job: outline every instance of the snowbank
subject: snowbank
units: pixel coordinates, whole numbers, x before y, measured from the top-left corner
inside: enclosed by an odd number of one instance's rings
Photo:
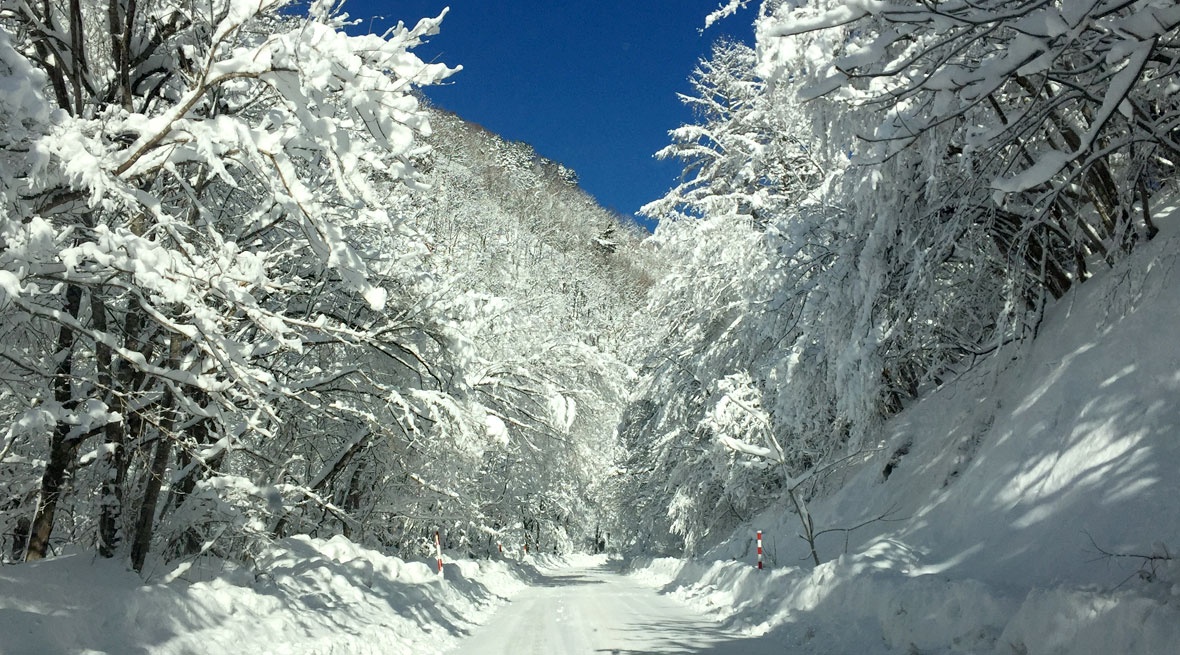
[[[878,448],[823,480],[811,509],[818,529],[864,527],[822,535],[818,548],[826,563],[814,569],[808,565],[796,518],[785,506],[767,511],[700,562],[657,560],[644,564],[638,573],[756,633],[769,633],[810,652],[965,652],[1090,654],[1180,652],[1180,569],[1171,557],[1180,551],[1180,351],[1175,339],[1180,312],[1180,237],[1171,225],[1159,237],[1113,269],[1078,287],[1049,310],[1034,342],[1002,351],[992,363],[961,373],[890,421]],[[763,529],[769,571],[753,569],[755,529]]]
[[[1146,597],[1131,589],[1112,593],[1059,587],[1018,592],[995,588],[974,579],[957,580],[935,575],[916,576],[884,566],[871,552],[842,556],[813,569],[791,567],[760,571],[745,562],[663,559],[639,562],[634,575],[698,609],[711,614],[750,635],[788,647],[792,653],[959,653],[1105,655],[1120,653],[1173,655],[1180,641],[1180,616],[1174,604]]]
[[[0,567],[0,655],[33,653],[194,654],[239,652],[288,654],[441,653],[448,649],[519,589],[523,588],[534,572],[532,566],[510,561],[462,561],[446,564],[441,579],[430,564],[387,557],[337,536],[328,540],[294,537],[279,542],[260,555],[249,571],[218,561],[204,561],[145,582],[119,562],[92,559],[91,555],[69,555],[34,563]]]

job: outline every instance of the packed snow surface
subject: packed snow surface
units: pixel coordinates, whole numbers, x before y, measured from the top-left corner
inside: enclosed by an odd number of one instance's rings
[[[522,592],[456,648],[450,655],[585,655],[596,653],[634,654],[701,653],[743,655],[766,655],[782,653],[781,646],[772,640],[750,638],[718,624],[715,612],[701,612],[660,593],[655,588],[618,572],[618,563],[599,560],[595,565],[550,571],[533,586]]]

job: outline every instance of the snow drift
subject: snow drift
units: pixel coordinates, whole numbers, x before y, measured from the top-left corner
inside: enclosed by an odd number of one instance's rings
[[[338,536],[327,540],[298,536],[278,542],[260,554],[249,569],[210,558],[168,573],[160,572],[146,583],[122,563],[77,553],[30,564],[0,568],[0,653],[7,655],[31,653],[192,654],[240,652],[298,654],[441,653],[527,583],[533,568],[514,561],[463,561],[446,564],[442,578],[426,562],[409,562],[364,548]]]

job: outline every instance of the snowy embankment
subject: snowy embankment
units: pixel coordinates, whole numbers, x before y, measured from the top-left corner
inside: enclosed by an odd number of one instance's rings
[[[327,540],[293,537],[276,543],[259,556],[249,571],[217,561],[143,581],[119,562],[93,559],[90,555],[65,556],[39,562],[0,568],[0,654],[26,653],[152,654],[259,653],[314,654],[411,653],[421,655],[444,652],[533,578],[533,566],[513,561],[462,561],[446,564],[441,579],[430,564],[384,556],[339,537]]]
[[[1180,553],[1180,346],[1176,341],[1180,312],[1180,240],[1172,226],[1114,269],[1086,283],[1050,308],[1034,342],[1002,350],[994,361],[958,375],[888,422],[880,448],[825,479],[811,508],[818,529],[858,529],[826,533],[818,540],[823,566],[810,567],[794,514],[774,507],[700,561],[656,560],[641,565],[636,573],[756,634],[768,633],[803,652],[969,652],[973,653],[1174,654],[1180,649],[1180,568],[1172,558]],[[769,571],[754,570],[753,530],[763,529]]]

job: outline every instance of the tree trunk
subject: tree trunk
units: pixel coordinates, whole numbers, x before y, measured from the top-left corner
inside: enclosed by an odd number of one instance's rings
[[[27,517],[23,516],[18,519],[14,532],[14,538],[12,546],[11,555],[12,561],[19,561],[24,558],[28,541],[31,523]]]
[[[123,418],[123,424],[108,426],[105,435],[106,443],[109,453],[106,462],[107,468],[100,492],[99,539],[99,553],[105,557],[113,557],[122,540],[119,533],[123,520],[125,504],[124,485],[130,461],[126,447],[140,437],[144,431],[145,421],[138,411],[133,411],[129,394],[139,390],[147,377],[140,371],[133,369],[126,360],[120,360],[112,375],[114,383],[123,393],[118,396],[119,413]],[[142,313],[130,307],[123,322],[124,348],[142,354],[145,361],[150,361],[155,345],[144,333],[145,328]]]
[[[172,491],[173,495],[165,505],[179,509],[194,491],[199,480],[218,470],[225,457],[224,453],[218,454],[205,463],[195,462],[193,457],[187,452],[181,451],[178,456],[178,468],[182,470],[191,468]],[[202,543],[202,536],[196,528],[189,526],[181,538],[180,548],[183,554],[193,555],[201,551]],[[199,448],[211,444],[207,421],[200,421],[187,431],[191,437],[190,441]],[[204,401],[204,395],[199,393],[196,398],[199,403]]]
[[[1017,215],[1007,211],[999,210],[994,213],[996,224],[988,231],[1000,251],[1008,260],[1010,264],[1018,263],[1016,259],[1022,260],[1024,271],[1046,287],[1055,298],[1061,298],[1069,289],[1072,283],[1066,271],[1057,260],[1052,250],[1052,235],[1047,228],[1031,231],[1023,243],[1017,243],[1017,236],[1022,228],[1022,219]]]
[[[59,420],[51,436],[49,460],[43,473],[39,500],[32,523],[25,561],[42,560],[47,554],[57,506],[64,481],[73,465],[79,441],[69,438],[72,426]],[[65,324],[60,327],[57,353],[60,360],[56,369],[53,383],[55,400],[66,411],[75,405],[72,392],[73,364],[73,354],[76,338],[74,329]],[[66,314],[76,320],[80,310],[82,291],[79,286],[70,283],[66,290]]]
[[[365,470],[365,460],[361,459],[355,466],[350,477],[347,492],[344,499],[343,508],[348,515],[355,517],[359,511],[363,494],[361,483]],[[342,522],[342,531],[345,537],[352,538],[352,529],[350,523]]]
[[[172,438],[171,432],[176,420],[175,400],[171,385],[166,385],[161,403],[161,414],[157,439],[136,527],[132,549],[132,566],[135,571],[141,572],[150,548],[157,506],[171,448]],[[171,340],[169,362],[174,366],[179,359],[180,349],[179,337],[172,335]]]
[[[126,414],[123,410],[123,423],[109,423],[104,427],[106,456],[99,462],[107,467],[100,489],[100,505],[98,551],[103,558],[113,558],[118,545],[118,529],[121,512],[121,497],[123,446],[126,423]],[[112,353],[110,347],[96,340],[95,356],[98,373],[98,390],[109,409],[115,402],[116,392]],[[107,333],[107,310],[105,302],[100,292],[92,289],[90,293],[92,322],[99,333]]]
[[[1142,174],[1137,177],[1137,190],[1140,197],[1142,218],[1145,226],[1145,234],[1146,240],[1152,240],[1159,232],[1152,219],[1149,203],[1149,196],[1144,176]]]

